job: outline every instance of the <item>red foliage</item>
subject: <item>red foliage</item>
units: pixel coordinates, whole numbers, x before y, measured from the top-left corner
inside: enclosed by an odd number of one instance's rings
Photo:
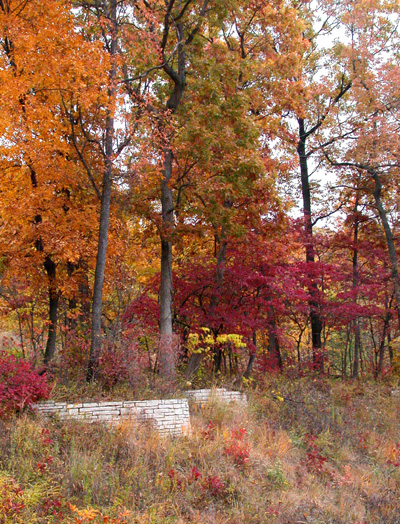
[[[171,468],[168,473],[169,478],[171,482],[171,489],[177,488],[175,489],[181,489],[182,487],[182,482],[178,475],[177,471],[172,468]]]
[[[221,479],[216,475],[208,476],[204,479],[202,486],[203,492],[206,492],[215,497],[225,494],[225,485]]]
[[[216,425],[211,421],[209,421],[206,426],[202,431],[201,433],[204,439],[207,440],[214,440],[215,438]]]
[[[248,462],[249,458],[249,444],[244,439],[247,434],[246,430],[242,428],[231,430],[230,438],[224,449],[224,454],[233,458],[234,462],[237,466],[242,466]]]
[[[309,449],[307,453],[307,457],[306,462],[308,468],[311,472],[318,473],[323,473],[325,470],[325,463],[327,460],[327,458],[321,455],[320,451],[316,443],[316,437],[308,434],[306,436],[307,442]]]
[[[194,465],[191,469],[190,476],[191,479],[195,481],[196,481],[202,477],[201,473],[197,467],[195,466]]]
[[[13,412],[19,412],[41,399],[48,399],[51,388],[47,383],[45,377],[40,375],[33,370],[30,363],[19,359],[2,351],[0,351],[0,416],[6,416]]]
[[[41,460],[36,466],[37,470],[42,474],[46,472],[48,468],[52,463],[53,461],[53,457],[51,456],[47,456]]]
[[[25,507],[22,497],[23,496],[23,492],[17,484],[14,479],[9,479],[3,486],[0,492],[1,510],[2,515],[10,519],[17,516]],[[0,516],[1,519],[1,513]]]
[[[39,516],[42,517],[51,516],[55,516],[61,519],[64,517],[64,513],[61,511],[63,504],[60,499],[45,499],[42,504],[39,511]]]

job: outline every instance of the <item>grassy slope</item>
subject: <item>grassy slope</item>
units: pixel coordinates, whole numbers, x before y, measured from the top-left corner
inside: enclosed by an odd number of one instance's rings
[[[109,522],[122,523],[260,524],[265,523],[287,524],[372,523],[396,524],[400,523],[400,397],[392,396],[388,386],[373,384],[368,385],[307,379],[292,381],[277,379],[277,383],[250,394],[249,408],[220,404],[193,409],[191,438],[163,439],[151,430],[126,423],[111,431],[103,426],[90,426],[79,423],[48,423],[26,415],[0,424],[0,524]]]

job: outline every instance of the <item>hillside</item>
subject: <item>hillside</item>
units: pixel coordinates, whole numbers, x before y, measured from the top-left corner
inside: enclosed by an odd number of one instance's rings
[[[150,428],[127,422],[113,429],[101,424],[86,425],[78,422],[46,422],[27,414],[1,422],[0,439],[0,523],[5,524],[61,523],[210,524],[261,524],[265,523],[286,524],[398,524],[400,476],[399,398],[392,384],[344,382],[305,378],[293,380],[278,379],[248,393],[249,407],[220,403],[191,408],[192,436],[179,438],[162,437]]]

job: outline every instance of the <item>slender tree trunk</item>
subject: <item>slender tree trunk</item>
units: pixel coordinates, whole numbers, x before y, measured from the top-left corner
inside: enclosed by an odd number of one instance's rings
[[[49,322],[48,335],[44,357],[44,364],[47,365],[53,358],[55,354],[57,329],[57,318],[59,299],[59,294],[57,290],[55,281],[56,277],[56,265],[49,256],[45,260],[44,265],[49,281]]]
[[[353,365],[352,378],[358,378],[359,374],[360,365],[361,349],[361,343],[360,328],[359,321],[357,318],[355,321],[355,331],[354,350]]]
[[[371,173],[375,183],[375,187],[373,194],[375,201],[385,234],[390,263],[392,284],[393,284],[396,303],[396,307],[398,322],[399,327],[400,325],[400,285],[397,260],[397,256],[392,231],[388,220],[386,211],[381,200],[382,184],[379,175],[374,169]]]
[[[43,264],[45,270],[48,278],[49,300],[49,321],[48,336],[45,349],[44,358],[45,369],[50,361],[55,356],[57,329],[57,322],[59,298],[59,293],[56,287],[56,265],[50,255],[47,255]],[[36,170],[30,165],[29,166],[32,187],[36,189],[38,184]],[[43,243],[41,238],[39,235],[35,242],[35,247],[37,251],[43,253],[44,249]],[[42,216],[38,213],[34,218],[34,222],[37,226],[42,223]]]
[[[385,315],[383,331],[379,346],[378,357],[375,376],[377,377],[382,373],[384,361],[385,345],[385,341],[390,321],[392,317],[392,315],[389,310]]]
[[[220,240],[217,255],[217,262],[215,272],[215,289],[211,296],[207,314],[209,320],[209,324],[211,324],[220,300],[220,291],[223,281],[226,263],[227,240]],[[192,353],[189,359],[185,374],[188,379],[196,375],[202,361],[203,355],[202,353]]]
[[[101,326],[102,304],[102,294],[104,281],[109,225],[109,221],[111,197],[113,159],[114,127],[114,107],[116,92],[117,63],[116,62],[118,49],[117,44],[118,37],[117,16],[117,0],[109,0],[109,19],[111,26],[111,44],[110,48],[111,66],[109,78],[108,93],[109,107],[106,119],[105,138],[105,160],[100,212],[99,235],[92,304],[92,314],[91,345],[86,379],[89,381],[95,378],[101,347]]]
[[[297,150],[299,157],[300,165],[301,181],[305,235],[306,262],[312,273],[315,262],[315,255],[313,243],[313,232],[311,208],[311,194],[309,181],[308,164],[308,156],[306,152],[306,143],[307,135],[305,131],[304,119],[298,118],[299,128],[299,141],[297,146]],[[318,309],[318,287],[312,276],[308,291],[309,297],[312,350],[314,368],[320,372],[324,372],[324,364],[322,352],[322,341],[321,336],[323,325]]]
[[[353,253],[352,268],[353,276],[352,285],[354,293],[354,302],[357,306],[357,290],[359,282],[358,267],[358,242],[359,220],[358,215],[359,193],[357,190],[356,200],[353,212],[355,217],[354,222],[353,247]],[[360,344],[361,344],[359,317],[355,317],[353,325],[354,329],[354,352],[353,363],[352,378],[358,378],[359,374]]]
[[[278,338],[276,334],[276,324],[274,311],[271,305],[268,309],[268,323],[269,327],[268,338],[268,349],[269,361],[272,367],[282,369],[282,360],[280,351],[279,342]]]
[[[388,330],[387,337],[388,346],[389,352],[389,357],[390,367],[392,370],[393,366],[393,347],[391,343],[392,341],[390,330]]]
[[[172,237],[174,225],[174,209],[173,192],[171,187],[173,152],[168,139],[164,148],[163,179],[161,183],[161,214],[162,218],[161,241],[161,279],[159,292],[160,306],[160,327],[159,370],[162,377],[169,381],[175,379],[175,356],[173,334],[173,287],[172,264],[173,260],[172,251]],[[173,82],[173,88],[166,105],[167,110],[174,113],[179,106],[186,86],[186,58],[184,46],[184,31],[182,23],[178,23],[175,28],[178,40],[178,68],[176,72],[167,62],[164,66],[164,70]],[[171,22],[166,20],[167,25]]]
[[[254,345],[253,351],[250,355],[247,367],[243,375],[243,377],[247,379],[250,377],[254,363],[256,358],[257,350],[257,335],[256,331],[253,331],[253,337],[252,335],[253,341],[253,347]]]
[[[172,317],[173,282],[172,273],[172,241],[171,237],[173,228],[174,214],[173,194],[169,184],[172,174],[172,149],[166,148],[164,155],[165,156],[164,167],[164,178],[161,185],[162,218],[163,228],[161,242],[161,272],[160,295],[160,337],[159,368],[160,374],[163,378],[171,380],[175,378],[175,362]]]

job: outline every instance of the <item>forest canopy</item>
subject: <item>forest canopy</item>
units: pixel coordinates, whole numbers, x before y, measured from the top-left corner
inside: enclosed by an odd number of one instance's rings
[[[12,352],[42,369],[56,370],[65,377],[98,379],[109,385],[126,378],[134,382],[148,372],[171,382],[181,375],[190,383],[206,372],[213,376],[248,380],[252,374],[282,371],[327,373],[337,378],[399,371],[400,280],[398,275],[400,134],[400,68],[399,5],[398,1],[196,0],[0,0],[0,309],[3,331],[12,333]]]

